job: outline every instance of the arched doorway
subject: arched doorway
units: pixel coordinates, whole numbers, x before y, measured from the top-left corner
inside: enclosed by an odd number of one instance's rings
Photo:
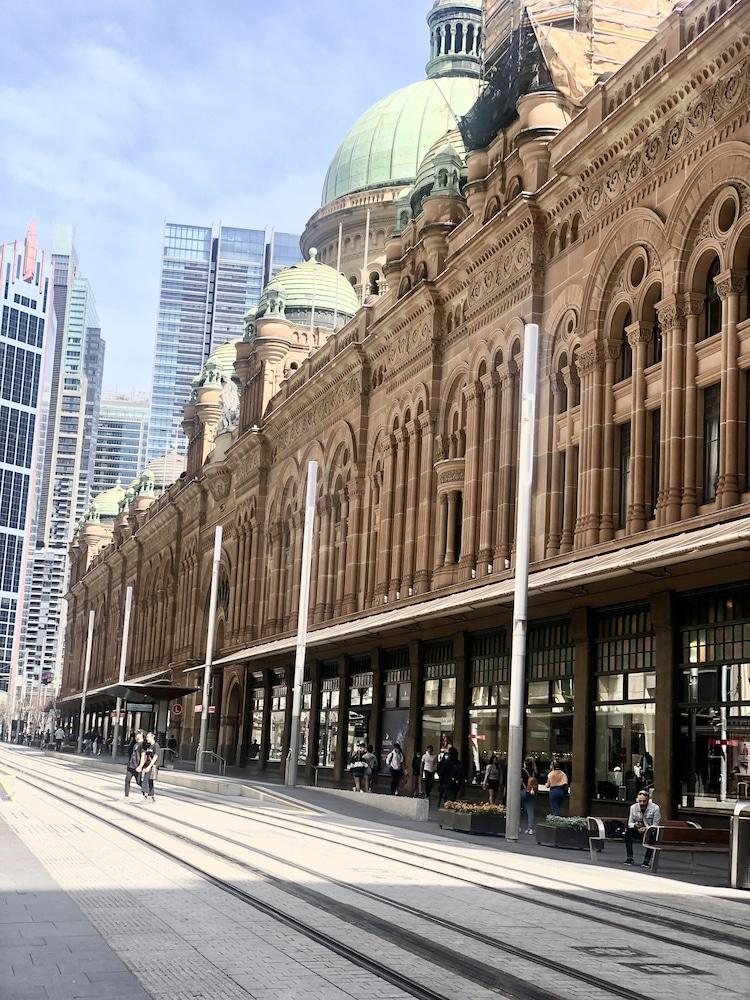
[[[239,682],[235,681],[232,685],[227,699],[222,722],[221,741],[221,748],[219,752],[226,761],[228,766],[235,766],[237,745],[239,729],[241,690]]]

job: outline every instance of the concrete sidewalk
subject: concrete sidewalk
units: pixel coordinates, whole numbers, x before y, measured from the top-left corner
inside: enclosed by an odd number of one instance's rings
[[[4,1000],[114,1000],[149,1000],[150,996],[66,892],[60,889],[41,864],[3,820],[0,812],[0,997]]]

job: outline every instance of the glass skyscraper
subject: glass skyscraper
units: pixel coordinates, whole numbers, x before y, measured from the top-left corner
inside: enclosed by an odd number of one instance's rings
[[[149,404],[148,398],[144,396],[117,396],[102,400],[100,410],[94,462],[92,493],[96,495],[112,488],[119,482],[125,490],[145,467]]]
[[[17,242],[0,246],[0,692],[8,692],[17,647],[17,621],[19,597],[23,589],[24,571],[28,555],[28,535],[33,504],[35,453],[44,356],[50,328],[51,287],[44,256],[38,256],[33,223],[22,248]]]
[[[298,236],[270,233],[267,239],[266,231],[222,226],[216,228],[166,223],[162,251],[161,276],[147,453],[148,462],[173,450],[185,452],[185,443],[181,427],[184,407],[190,396],[192,382],[213,350],[220,344],[243,336],[245,312],[259,302],[264,286],[271,274],[301,259]]]

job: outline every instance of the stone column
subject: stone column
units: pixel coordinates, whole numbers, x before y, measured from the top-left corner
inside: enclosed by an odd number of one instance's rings
[[[630,468],[631,487],[630,508],[628,514],[628,531],[632,533],[644,530],[649,519],[647,503],[648,463],[648,416],[646,408],[646,382],[645,375],[647,348],[652,339],[653,327],[650,323],[641,322],[629,326],[626,331],[633,355],[633,371],[631,389],[631,445]]]
[[[401,580],[402,596],[411,596],[414,587],[415,565],[415,552],[418,534],[418,513],[420,448],[419,425],[416,420],[409,423],[406,428],[408,434],[409,448],[407,495],[405,526],[403,570]]]
[[[469,756],[468,735],[469,731],[468,720],[470,680],[468,674],[467,651],[467,633],[459,632],[453,637],[453,651],[456,675],[455,710],[455,719],[453,741],[465,766]]]
[[[455,565],[456,561],[457,521],[457,508],[459,495],[457,491],[452,491],[448,494],[447,507],[447,528],[445,558],[445,565]]]
[[[593,419],[591,441],[591,490],[590,494],[589,525],[587,533],[587,545],[598,543],[601,518],[602,483],[603,482],[602,467],[604,428],[604,380],[606,372],[606,361],[599,361],[593,372],[592,415]]]
[[[501,390],[500,464],[500,483],[498,511],[498,524],[493,562],[501,573],[510,559],[511,551],[511,516],[513,497],[514,470],[512,466],[513,438],[515,430],[513,426],[515,377],[516,369],[515,364],[508,363],[499,369],[499,375]]]
[[[621,347],[614,343],[609,343],[605,346],[604,379],[604,410],[603,417],[604,427],[603,434],[604,442],[603,459],[601,516],[599,532],[599,541],[605,541],[612,539],[615,533],[615,525],[613,509],[615,474],[615,401],[614,397],[615,365]]]
[[[479,462],[482,444],[481,437],[482,407],[477,385],[472,383],[464,388],[464,395],[467,401],[467,421],[468,441],[466,453],[464,488],[464,507],[462,523],[462,538],[460,562],[462,579],[467,580],[471,579],[477,563],[477,548],[479,489]]]
[[[717,503],[720,508],[731,507],[739,502],[740,492],[739,430],[740,426],[740,393],[738,359],[739,355],[739,342],[737,328],[739,313],[739,297],[745,286],[746,271],[728,270],[717,276],[715,284],[722,301],[722,369],[721,398],[720,463]]]
[[[368,481],[367,488],[370,502],[365,504],[363,516],[367,518],[367,525],[368,529],[366,543],[367,558],[364,584],[365,588],[364,601],[364,607],[367,608],[373,605],[376,582],[376,562],[378,549],[379,501],[377,507],[375,501],[376,493],[375,472],[372,478]]]
[[[330,546],[331,504],[329,497],[322,497],[319,502],[320,512],[320,536],[316,596],[316,600],[314,612],[314,622],[319,623],[324,620],[326,608],[327,588],[329,566]]]
[[[280,522],[275,522],[272,528],[273,561],[272,559],[273,571],[271,581],[269,620],[268,624],[271,631],[277,631],[279,627],[279,614],[281,579],[282,555],[283,544],[282,529]]]
[[[591,779],[593,768],[594,726],[594,690],[591,616],[587,608],[578,608],[571,613],[571,633],[575,646],[573,670],[574,695],[576,708],[573,723],[573,779],[571,784],[570,815],[587,815],[592,794]]]
[[[329,526],[328,561],[326,587],[326,597],[324,619],[328,620],[333,616],[335,604],[336,580],[338,569],[338,561],[337,563],[339,541],[336,536],[340,534],[340,529],[343,523],[343,515],[341,495],[337,495],[331,502],[331,508]],[[336,505],[337,501],[339,505],[338,510],[339,517],[337,522],[337,514]]]
[[[418,418],[420,431],[421,449],[420,495],[417,537],[415,588],[416,594],[424,594],[429,590],[431,573],[430,552],[432,513],[432,506],[434,499],[434,435],[432,421],[429,413],[422,413]]]
[[[658,523],[663,524],[673,523],[680,519],[682,504],[683,443],[685,318],[682,306],[673,295],[657,304],[658,312],[663,332],[664,354],[662,374],[662,437],[661,484],[658,517]]]
[[[358,610],[359,602],[358,598],[359,590],[359,566],[361,555],[362,521],[362,499],[364,490],[361,480],[355,479],[348,484],[347,491],[349,502],[348,537],[346,548],[344,596],[341,612],[344,616],[352,614]]]
[[[437,499],[438,509],[436,543],[436,568],[439,569],[445,565],[446,561],[447,538],[448,522],[448,498],[446,494],[440,494]]]
[[[549,506],[549,521],[545,553],[547,557],[555,556],[559,550],[562,531],[562,520],[564,477],[564,452],[558,448],[558,419],[563,411],[562,408],[565,396],[564,384],[561,374],[556,372],[550,376],[550,384],[552,401],[551,446],[552,455]]]
[[[393,499],[394,449],[393,441],[389,438],[383,446],[383,456],[384,476],[380,504],[380,522],[379,526],[375,598],[375,604],[381,604],[388,591],[388,583],[390,579],[390,566]]]
[[[686,317],[685,390],[684,447],[683,491],[681,510],[681,519],[688,519],[697,513],[698,500],[697,483],[698,441],[698,408],[697,363],[696,345],[698,341],[700,318],[704,308],[704,296],[688,294],[683,297],[682,307]],[[662,412],[662,429],[664,426],[664,416]]]
[[[677,692],[676,653],[672,594],[668,593],[655,594],[651,601],[652,622],[655,630],[655,649],[656,695],[654,771],[655,799],[661,808],[663,819],[673,819],[677,817],[678,794],[678,778],[676,762],[678,745],[676,708]]]
[[[241,605],[242,575],[244,563],[244,553],[245,539],[242,527],[236,526],[237,541],[235,549],[235,557],[231,571],[230,582],[231,602],[230,631],[232,636],[236,636],[240,630]]]
[[[601,343],[594,343],[579,353],[577,362],[581,380],[581,433],[579,455],[580,472],[579,477],[580,491],[575,536],[576,547],[591,544],[598,540],[599,522],[599,504],[601,496],[601,475],[599,465],[602,455],[602,432],[601,417],[602,389],[602,373],[605,362]]]
[[[302,550],[303,544],[304,514],[297,510],[292,516],[292,530],[294,534],[294,559],[291,586],[291,599],[290,616],[295,623],[299,610],[299,605],[301,582]]]
[[[322,500],[318,500],[316,504],[313,528],[313,538],[311,568],[311,579],[308,620],[311,625],[315,620],[315,610],[318,602],[319,584],[320,551],[322,544],[322,527],[321,520]]]
[[[562,534],[560,541],[560,553],[564,553],[572,550],[574,544],[576,524],[579,482],[578,483],[578,463],[577,458],[578,450],[573,443],[574,425],[571,402],[575,390],[580,390],[578,375],[576,368],[572,364],[563,372],[568,396],[568,404],[566,420],[566,444],[564,460],[564,482]]]
[[[335,600],[334,613],[337,616],[341,615],[343,606],[346,580],[347,553],[349,526],[349,503],[347,487],[342,491],[341,506],[340,537],[336,562]]]
[[[477,571],[478,576],[488,575],[493,558],[495,512],[497,507],[496,496],[497,457],[496,452],[497,430],[498,394],[499,377],[495,371],[482,376],[481,381],[485,398],[482,468],[481,501],[479,547]]]
[[[397,451],[397,460],[394,491],[393,522],[393,546],[390,572],[389,595],[389,600],[394,601],[401,590],[401,584],[403,572],[402,562],[403,552],[406,486],[406,458],[407,438],[403,428],[398,428],[394,433]]]

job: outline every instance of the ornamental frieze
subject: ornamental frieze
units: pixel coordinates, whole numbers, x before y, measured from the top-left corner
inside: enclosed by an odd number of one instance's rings
[[[361,393],[360,380],[355,376],[336,386],[329,388],[320,399],[288,423],[275,434],[272,429],[269,435],[273,439],[272,462],[276,461],[278,455],[283,454],[292,449],[298,440],[319,433],[322,424],[329,419],[331,415]]]
[[[615,162],[600,180],[588,185],[582,177],[586,215],[593,215],[614,201],[673,156],[715,122],[722,118],[740,104],[750,88],[750,63],[747,59],[738,65],[726,76],[704,90],[681,110],[652,132],[628,154]]]
[[[419,328],[407,330],[389,346],[388,355],[388,364],[395,366],[413,357],[419,351],[428,345],[431,340],[431,332],[430,325],[426,323]]]
[[[475,307],[479,306],[482,302],[498,290],[502,291],[505,284],[530,267],[532,260],[532,245],[531,238],[527,238],[518,245],[509,250],[476,277],[471,287],[469,297]]]

